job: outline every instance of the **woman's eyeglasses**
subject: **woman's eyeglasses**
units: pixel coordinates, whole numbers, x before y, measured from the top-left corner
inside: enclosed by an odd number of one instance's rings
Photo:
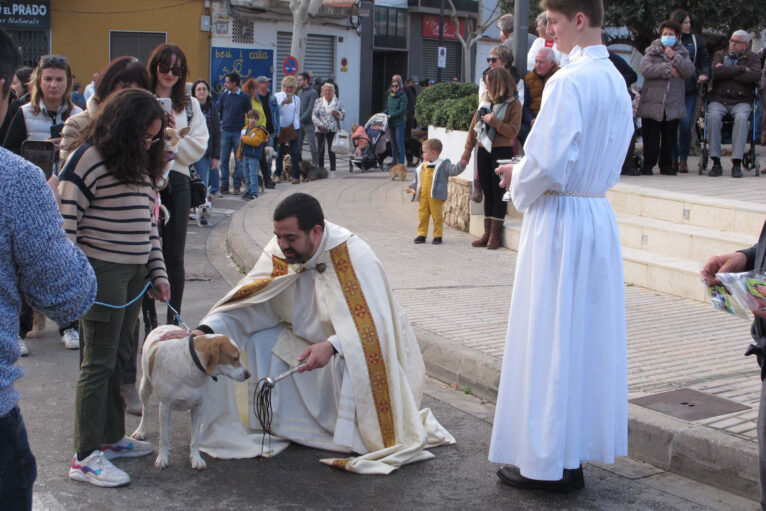
[[[487,63],[493,63],[499,60],[501,58],[492,56],[487,58]]]
[[[171,68],[169,65],[161,61],[158,65],[158,69],[160,73],[165,74],[171,71],[173,75],[179,77],[185,72],[185,67],[181,66],[175,66]]]

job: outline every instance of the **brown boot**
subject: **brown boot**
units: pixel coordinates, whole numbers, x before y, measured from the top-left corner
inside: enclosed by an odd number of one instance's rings
[[[494,250],[500,247],[502,243],[501,243],[503,227],[503,220],[494,219],[491,219],[490,234],[488,242],[486,248],[490,250]]]
[[[484,232],[482,236],[477,240],[471,243],[473,247],[486,247],[489,241],[490,233],[491,219],[486,217],[484,219]]]

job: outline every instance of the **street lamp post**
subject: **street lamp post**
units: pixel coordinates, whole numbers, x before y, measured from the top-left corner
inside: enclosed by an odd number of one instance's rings
[[[440,16],[439,27],[438,48],[441,48],[443,44],[444,18],[444,6],[445,0],[440,0]],[[442,68],[439,66],[438,55],[439,50],[437,48],[437,83],[441,83],[442,79]]]
[[[516,0],[514,7],[514,32],[513,51],[515,59],[514,63],[519,74],[522,78],[526,74],[528,45],[528,39],[529,29],[528,25],[529,7],[529,0]]]

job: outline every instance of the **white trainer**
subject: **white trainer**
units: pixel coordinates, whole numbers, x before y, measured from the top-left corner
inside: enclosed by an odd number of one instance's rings
[[[62,341],[66,349],[74,350],[78,350],[80,347],[80,340],[78,330],[73,328],[65,330],[61,338]]]
[[[138,457],[147,455],[153,453],[153,447],[151,443],[146,441],[137,440],[126,435],[123,439],[116,443],[108,444],[101,446],[101,450],[106,458],[111,459],[122,457]]]
[[[83,460],[78,460],[76,454],[73,456],[69,476],[73,480],[90,483],[95,486],[104,487],[115,487],[127,485],[132,481],[127,473],[113,465],[104,455],[102,451],[96,450]]]
[[[23,339],[19,336],[17,336],[17,340],[19,345],[20,350],[20,354],[22,357],[25,356],[29,355],[29,350]]]

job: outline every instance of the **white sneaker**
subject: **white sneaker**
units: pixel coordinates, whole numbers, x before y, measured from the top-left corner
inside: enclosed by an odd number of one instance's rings
[[[71,467],[69,471],[69,477],[74,480],[89,483],[95,486],[104,487],[116,487],[126,485],[132,481],[127,473],[113,465],[104,455],[102,451],[96,450],[83,460],[78,460],[76,454],[72,457]]]
[[[66,349],[75,350],[80,349],[80,340],[78,330],[73,328],[65,330],[61,338],[62,341]]]
[[[123,439],[116,443],[108,444],[101,446],[101,450],[106,458],[111,459],[122,457],[138,457],[147,455],[153,453],[153,445],[149,442],[137,440],[126,435]]]
[[[20,354],[23,358],[23,356],[28,356],[29,354],[29,350],[25,343],[25,341],[19,336],[17,336],[17,340],[19,345],[20,350]]]

